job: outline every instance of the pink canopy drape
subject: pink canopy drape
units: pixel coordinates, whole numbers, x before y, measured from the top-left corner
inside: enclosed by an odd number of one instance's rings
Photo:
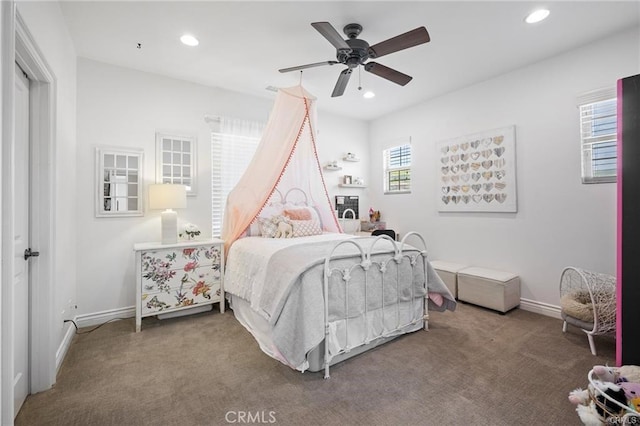
[[[222,237],[227,248],[244,233],[263,208],[274,192],[284,195],[302,190],[306,196],[308,205],[317,208],[325,232],[341,232],[327,192],[316,150],[316,122],[315,97],[307,92],[301,85],[279,90],[260,143],[247,169],[235,187],[228,195],[222,227]]]

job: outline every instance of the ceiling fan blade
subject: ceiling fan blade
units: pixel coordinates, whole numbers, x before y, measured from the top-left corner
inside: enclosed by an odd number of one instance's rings
[[[279,71],[280,73],[284,73],[294,71],[301,70],[309,68],[321,66],[338,64],[340,62],[336,61],[322,61],[324,62],[320,62],[303,65],[288,68],[280,69]]]
[[[334,27],[328,22],[315,22],[310,24],[333,45],[337,49],[343,49],[350,50],[350,47]]]
[[[352,72],[352,68],[347,68],[341,72],[341,73],[335,86],[331,96],[334,97],[342,96],[345,90],[349,80]]]
[[[412,80],[412,77],[390,68],[375,62],[369,62],[364,65],[365,71],[367,71],[378,76],[386,79],[402,86],[404,86]]]
[[[372,58],[377,58],[398,51],[429,42],[430,38],[428,33],[425,27],[420,27],[405,33],[376,44],[369,47],[369,56]]]

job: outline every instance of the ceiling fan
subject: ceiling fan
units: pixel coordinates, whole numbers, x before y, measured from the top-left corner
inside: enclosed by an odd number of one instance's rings
[[[355,22],[347,25],[342,29],[349,39],[345,40],[329,22],[315,22],[310,24],[336,48],[336,60],[320,62],[280,69],[281,73],[296,71],[319,66],[341,64],[345,65],[349,68],[342,71],[332,93],[332,98],[343,95],[351,74],[356,67],[363,65],[366,71],[403,86],[410,82],[412,77],[373,61],[365,62],[369,59],[378,58],[385,55],[429,42],[430,38],[425,27],[420,27],[371,46],[364,40],[356,38],[364,28]]]

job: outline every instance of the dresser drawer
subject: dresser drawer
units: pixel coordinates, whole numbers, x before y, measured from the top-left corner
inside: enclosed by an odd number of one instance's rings
[[[196,247],[147,250],[142,252],[142,265],[143,271],[148,272],[155,270],[161,271],[166,270],[183,270],[187,271],[199,266],[211,266],[220,265],[221,259],[221,253],[220,246],[207,246]]]
[[[201,281],[210,285],[217,282],[219,283],[221,279],[221,273],[220,268],[215,265],[211,266],[197,267],[194,269],[187,268],[188,270],[179,270],[164,268],[158,268],[142,273],[142,292],[168,291],[179,288],[180,286],[193,285]]]
[[[220,282],[210,283],[200,281],[196,283],[185,284],[182,289],[176,288],[169,291],[145,292],[142,293],[141,303],[142,315],[157,313],[200,304],[217,302],[221,300]]]

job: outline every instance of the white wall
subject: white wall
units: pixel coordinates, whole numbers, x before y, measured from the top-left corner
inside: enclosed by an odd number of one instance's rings
[[[210,138],[210,127],[204,120],[205,114],[222,115],[237,118],[266,121],[274,99],[252,97],[218,88],[213,88],[80,58],[78,62],[77,167],[77,227],[79,231],[77,242],[78,315],[89,314],[134,306],[135,292],[134,257],[132,249],[133,243],[160,240],[160,212],[148,210],[145,196],[145,217],[117,218],[96,218],[94,214],[95,186],[95,147],[103,145],[144,148],[144,185],[154,182],[155,177],[155,130],[174,130],[196,134],[198,139],[198,185],[196,197],[188,197],[188,208],[178,212],[180,222],[190,222],[199,226],[204,236],[210,236],[211,229]],[[320,160],[324,163],[344,155],[346,147],[361,152],[365,152],[367,123],[344,119],[318,112],[318,148]],[[327,186],[332,197],[337,188],[329,176]],[[368,171],[363,161],[358,163],[363,170],[352,170],[364,176]]]
[[[372,147],[371,175],[381,181],[381,150],[388,140],[401,136],[413,136],[414,161],[412,172],[413,190],[409,195],[382,195],[381,182],[376,182],[370,196],[390,226],[404,233],[412,229],[425,233],[431,258],[510,271],[521,275],[523,298],[554,305],[559,305],[558,285],[562,267],[572,265],[615,275],[616,184],[583,185],[580,176],[581,158],[576,97],[584,92],[616,84],[617,79],[640,72],[639,31],[633,30],[449,94],[378,120],[371,123]],[[509,125],[516,125],[516,148],[518,212],[514,214],[482,213],[438,213],[436,202],[437,188],[435,142]]]
[[[69,301],[74,304],[76,296],[76,238],[77,234],[76,211],[74,207],[76,203],[76,168],[74,163],[76,156],[76,55],[74,46],[57,2],[17,2],[17,8],[47,63],[55,76],[56,105],[54,153],[55,192],[52,197],[55,204],[55,219],[52,232],[54,239],[54,276],[50,278],[54,288],[54,308],[55,318],[52,327],[54,347],[58,348],[64,337],[63,319],[69,316]]]

